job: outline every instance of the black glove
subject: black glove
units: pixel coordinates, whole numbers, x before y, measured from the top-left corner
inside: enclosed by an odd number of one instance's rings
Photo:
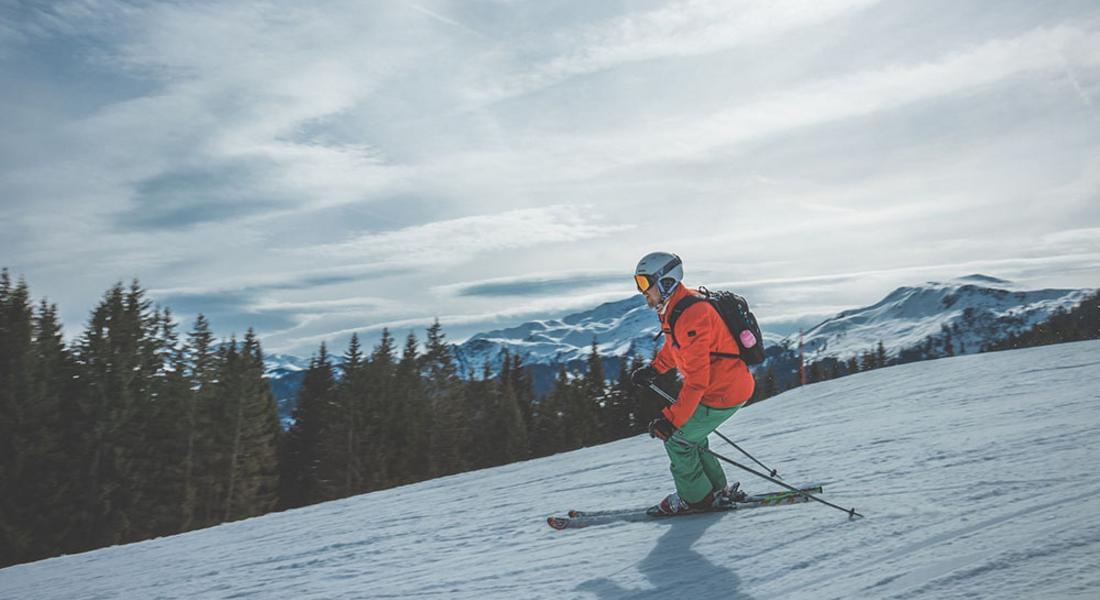
[[[631,381],[634,385],[642,387],[647,387],[653,383],[659,374],[652,366],[645,366],[634,370],[631,374]]]
[[[651,422],[648,429],[651,436],[666,441],[678,430],[670,421],[663,417],[658,417]]]

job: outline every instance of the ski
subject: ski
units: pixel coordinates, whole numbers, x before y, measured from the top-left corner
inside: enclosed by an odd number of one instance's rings
[[[782,490],[779,491],[747,495],[737,498],[737,502],[745,503],[764,502],[770,499],[774,501],[796,493],[792,491]],[[570,518],[590,517],[632,513],[645,509],[636,508],[625,509],[597,510],[593,511],[571,510],[567,513]],[[822,488],[821,484],[809,484],[798,488],[802,491],[808,493],[821,493]]]
[[[622,522],[645,521],[683,516],[731,512],[744,509],[802,503],[810,500],[799,492],[784,490],[774,492],[749,495],[720,508],[702,511],[694,511],[672,515],[654,515],[649,512],[650,508],[621,509],[594,511],[582,511],[572,510],[567,517],[552,516],[547,519],[549,526],[556,529],[578,528],[614,522]],[[812,494],[822,493],[822,487],[818,485],[800,487],[801,492]]]

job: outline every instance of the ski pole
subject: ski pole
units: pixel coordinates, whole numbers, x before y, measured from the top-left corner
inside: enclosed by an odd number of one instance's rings
[[[718,431],[714,431],[714,433],[753,461],[762,468],[769,472],[771,477],[782,478],[777,473],[776,469],[769,468],[754,457],[731,440]],[[649,387],[664,398],[670,404],[674,403],[675,399],[655,384],[651,383]]]
[[[865,516],[857,512],[854,508],[846,509],[819,498],[809,493],[741,464],[713,451],[708,448],[704,450],[718,459],[722,460],[746,471],[780,485],[803,496],[844,512],[848,514],[849,518],[858,517],[862,518]],[[678,443],[687,447],[701,449],[699,446],[681,438],[677,438],[673,436],[669,439],[673,439]]]

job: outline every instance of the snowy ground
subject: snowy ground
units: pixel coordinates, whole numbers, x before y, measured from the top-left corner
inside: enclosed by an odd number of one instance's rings
[[[573,507],[605,508],[652,504],[671,488],[659,443],[643,437],[505,467],[465,474],[172,537],[0,570],[0,599],[184,598],[790,598],[1099,598],[1100,586],[1100,341],[923,362],[865,373],[796,390],[741,411],[722,431],[794,482],[822,481],[829,500],[862,511],[868,518],[850,521],[840,512],[815,503],[644,523],[625,523],[558,532],[545,526],[544,516]],[[752,492],[774,487],[729,469]],[[738,455],[715,438],[714,449]]]

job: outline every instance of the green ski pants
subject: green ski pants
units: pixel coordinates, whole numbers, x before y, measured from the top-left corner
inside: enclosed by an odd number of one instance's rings
[[[721,409],[708,407],[700,404],[692,416],[664,445],[671,462],[670,469],[673,476],[677,493],[682,500],[693,503],[701,501],[713,490],[724,488],[727,484],[727,479],[718,460],[706,451],[709,447],[708,436],[737,411],[739,407]],[[697,447],[687,446],[676,441],[678,439],[689,442]]]

